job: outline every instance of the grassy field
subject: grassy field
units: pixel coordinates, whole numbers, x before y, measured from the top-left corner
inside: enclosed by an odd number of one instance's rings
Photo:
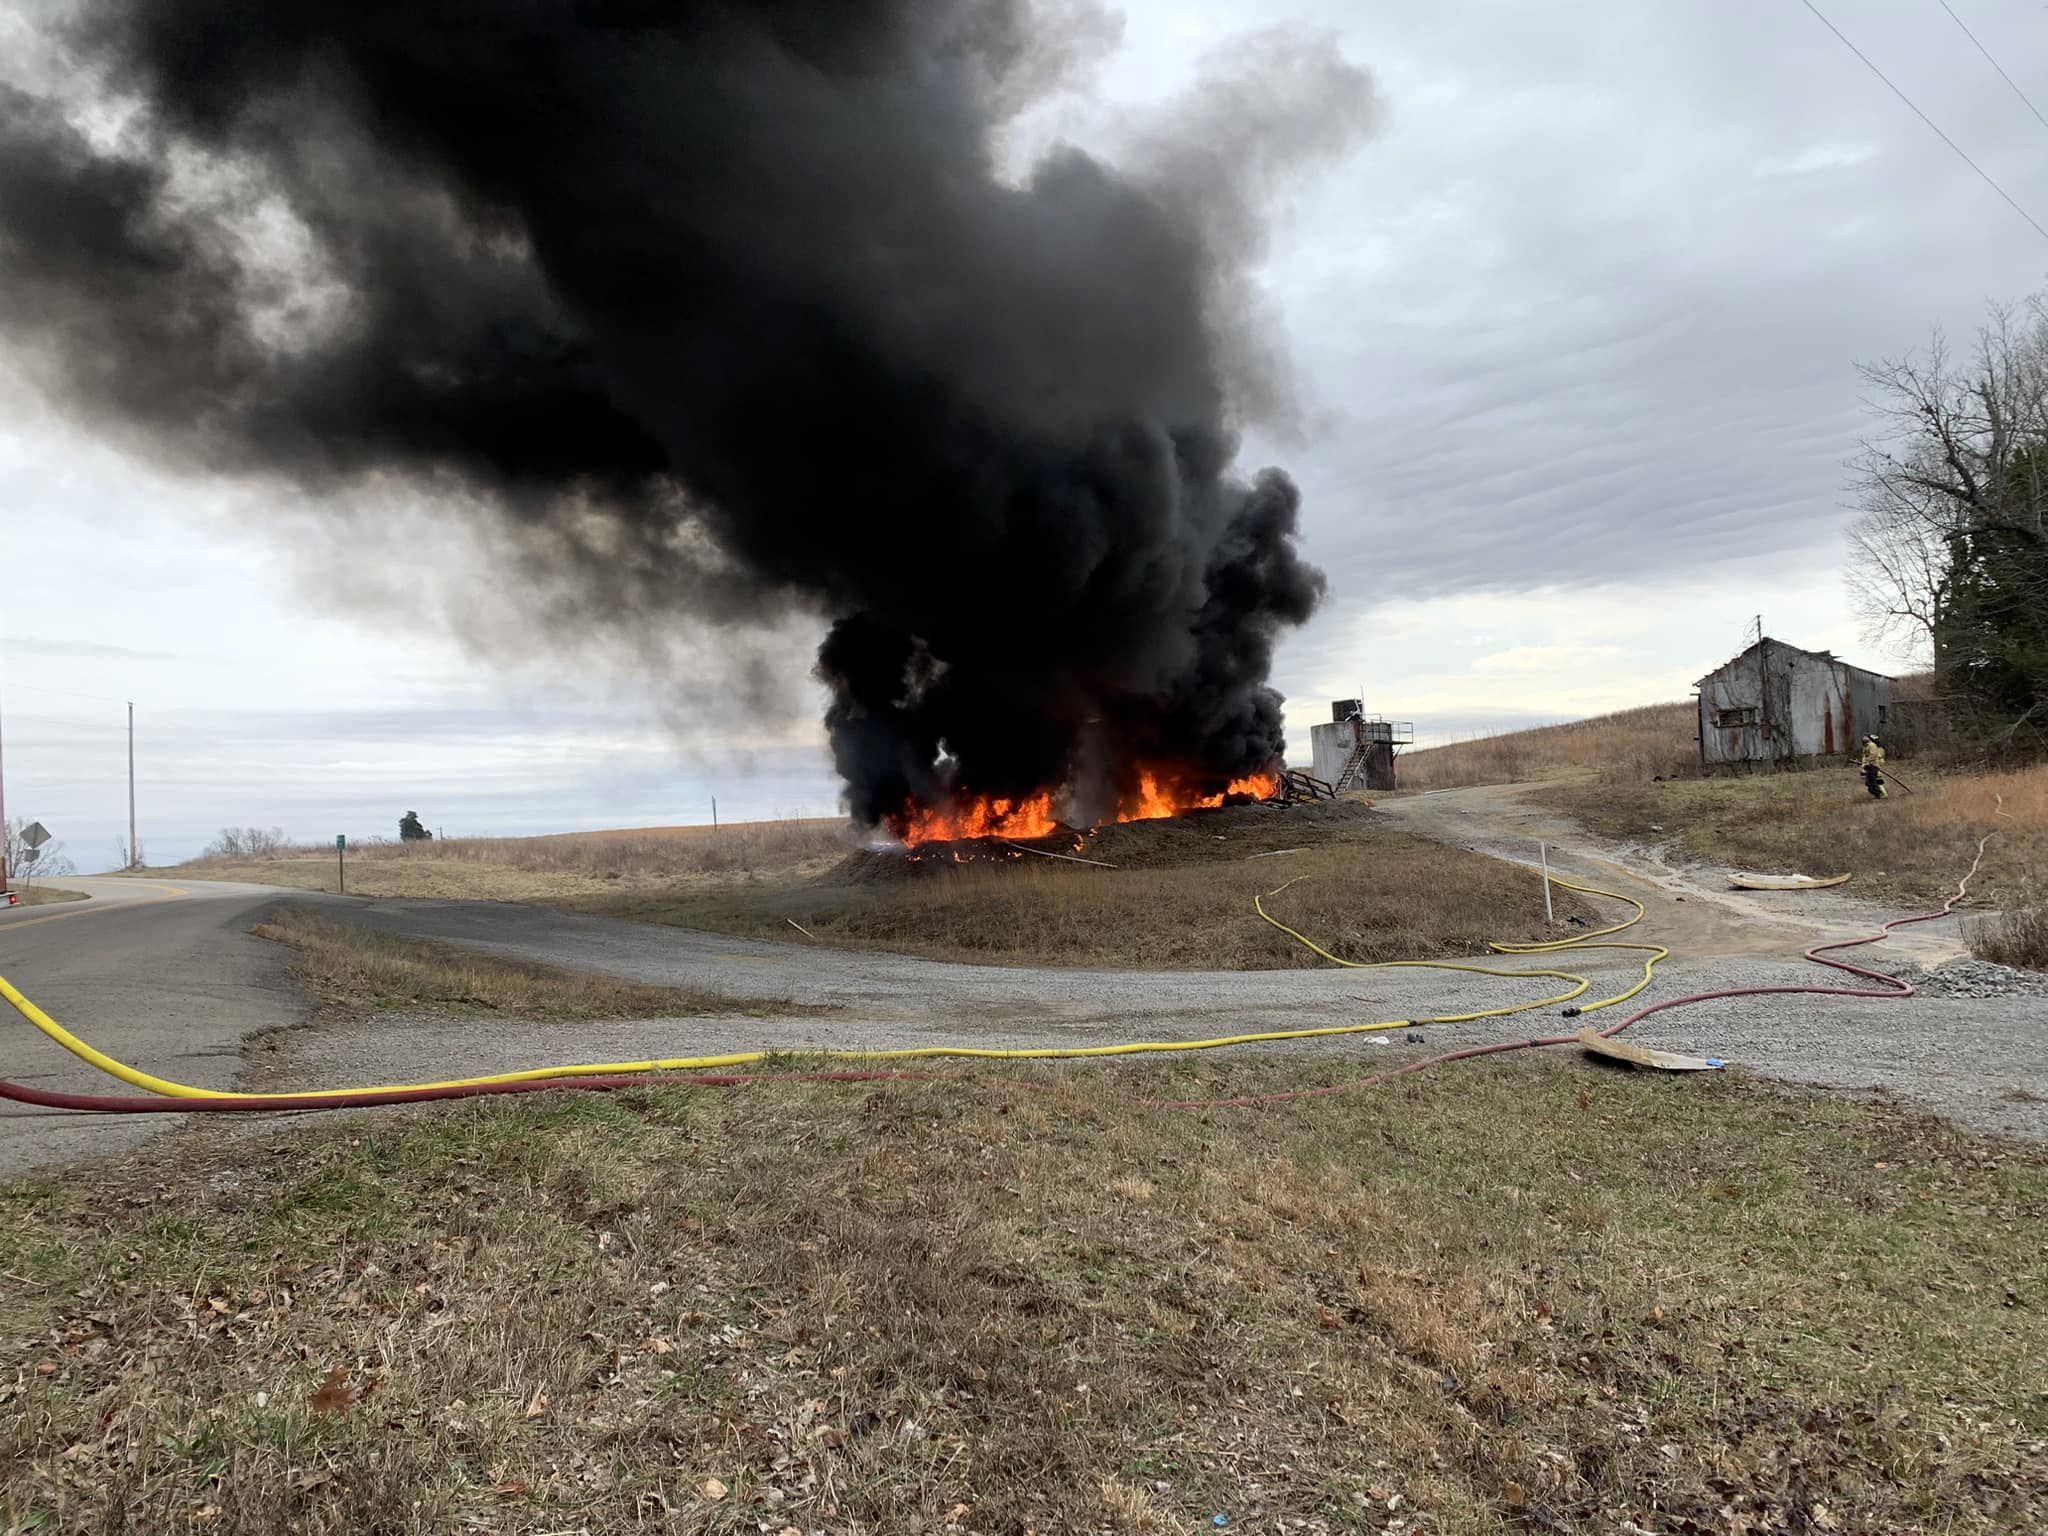
[[[820,1007],[783,1000],[735,998],[690,988],[641,984],[598,973],[496,956],[442,943],[370,931],[286,907],[252,930],[258,935],[293,948],[295,973],[310,996],[325,1005],[350,1013],[391,1011],[566,1021],[743,1013],[761,1017],[820,1012]]]
[[[1306,1102],[1275,1113],[1142,1111],[1132,1098],[1298,1086],[1311,1065],[1242,1059],[1136,1070],[715,1092],[674,1088],[464,1105],[273,1133],[189,1132],[81,1178],[0,1189],[0,1529],[177,1533],[525,1532],[1142,1533],[1387,1531],[2015,1532],[2048,1522],[2048,1165],[2039,1151],[1984,1144],[1896,1112],[1745,1083],[1613,1075],[1561,1060],[1445,1069],[1401,1089]]]
[[[627,889],[703,889],[756,879],[797,879],[829,869],[851,846],[845,821],[834,818],[732,824],[721,828],[677,827],[588,832],[525,838],[470,838],[411,843],[384,841],[352,845],[347,854],[348,892],[367,896],[530,901],[593,897]],[[296,848],[263,858],[203,858],[149,874],[244,881],[332,892],[338,879],[334,848]]]
[[[1377,960],[1479,953],[1490,939],[1525,940],[1545,937],[1540,880],[1532,871],[1413,837],[1387,825],[1363,806],[1349,803],[1278,812],[1249,807],[1100,829],[1082,851],[1119,867],[1100,868],[1026,857],[995,864],[908,866],[895,856],[855,854],[826,878],[714,891],[611,893],[566,904],[617,916],[775,938],[796,938],[793,923],[821,943],[987,963],[1158,968],[1268,969],[1328,964],[1257,917],[1253,897],[1297,881],[1266,905],[1272,914],[1348,960]],[[1561,893],[1557,922],[1592,911],[1577,899]]]
[[[1406,754],[1399,759],[1398,777],[1404,791],[1519,782],[1573,773],[1591,773],[1604,782],[1648,782],[1658,776],[1673,777],[1698,772],[1697,711],[1691,700],[1631,709],[1578,722],[1485,736]]]
[[[1901,765],[1916,794],[1895,789],[1882,803],[1868,798],[1857,775],[1844,767],[1627,786],[1582,779],[1536,791],[1536,799],[1564,810],[1598,833],[1631,841],[1669,841],[1695,857],[1743,868],[1823,874],[1855,872],[1855,892],[1888,901],[1935,902],[1949,894],[1975,855],[1977,839],[1996,831],[1971,892],[1982,906],[2034,907],[2048,900],[2048,765],[2002,774],[1953,774]]]

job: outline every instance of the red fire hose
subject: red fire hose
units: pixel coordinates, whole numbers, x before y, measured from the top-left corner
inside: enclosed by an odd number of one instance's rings
[[[1826,957],[1830,952],[1882,942],[1894,929],[1952,916],[1955,907],[1967,898],[1967,888],[1980,866],[1990,834],[1978,842],[1975,860],[1940,910],[1892,919],[1871,935],[1814,946],[1803,953],[1806,960],[1882,983],[1882,989],[1790,985],[1728,988],[1681,996],[1644,1007],[1598,1033],[1601,1038],[1613,1038],[1641,1020],[1664,1011],[1708,1001],[1747,996],[1790,994],[1858,998],[1901,999],[1916,995],[1916,989],[1900,979],[1869,968]],[[1358,1091],[1441,1064],[1534,1048],[1576,1044],[1577,1034],[1536,1037],[1485,1044],[1431,1056],[1363,1078],[1313,1088],[1212,1100],[1157,1101],[1154,1107],[1194,1110],[1263,1106]]]

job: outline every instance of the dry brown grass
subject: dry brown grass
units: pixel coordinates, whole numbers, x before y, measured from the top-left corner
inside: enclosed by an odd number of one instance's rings
[[[576,905],[620,916],[774,938],[793,938],[792,921],[820,942],[970,962],[1132,968],[1256,969],[1323,966],[1329,964],[1257,917],[1252,899],[1301,876],[1267,909],[1347,960],[1377,960],[1481,953],[1489,939],[1525,940],[1545,937],[1540,878],[1527,869],[1413,837],[1383,824],[1360,806],[1330,811],[1225,811],[1206,817],[1105,829],[1086,850],[1123,863],[1113,870],[1035,859],[910,873],[892,858],[856,859],[832,881],[702,894],[619,895]],[[1559,891],[1558,922],[1591,909]]]
[[[1339,1531],[2020,1531],[2048,1521],[2048,1330],[2038,1236],[2048,1197],[2044,1159],[1879,1109],[1719,1080],[1678,1084],[1547,1063],[1469,1066],[1394,1092],[1313,1101],[1267,1115],[1136,1112],[1124,1096],[1300,1086],[1311,1065],[1243,1061],[721,1095],[655,1087],[612,1097],[483,1102],[280,1134],[268,1142],[190,1134],[80,1180],[0,1188],[0,1526],[8,1530],[407,1536],[452,1530],[1014,1536],[1027,1532],[1193,1532],[1212,1523],[1317,1536]]]
[[[2022,905],[1973,927],[1970,935],[1972,952],[1978,958],[2010,966],[2048,971],[2048,908]]]
[[[1978,838],[1995,833],[1971,892],[1979,905],[2031,904],[2030,883],[2048,869],[2048,765],[1995,774],[1942,773],[1916,765],[1908,775],[1914,793],[1895,788],[1884,802],[1869,799],[1858,776],[1841,767],[1636,786],[1576,782],[1545,789],[1537,794],[1604,835],[1632,841],[1668,841],[1694,856],[1743,868],[1823,874],[1849,871],[1857,875],[1851,890],[1885,899],[1938,900],[1949,894],[1974,857]],[[2002,795],[2006,817],[1997,815]]]
[[[831,867],[851,846],[845,821],[835,818],[730,824],[719,829],[692,827],[628,829],[524,838],[459,838],[417,843],[385,841],[351,845],[347,853],[347,891],[364,896],[529,901],[595,897],[617,889],[699,889],[743,880],[803,878]],[[152,875],[241,881],[334,892],[339,876],[332,846],[258,859],[203,858]]]
[[[1405,754],[1399,762],[1400,787],[1415,790],[1529,781],[1587,769],[1606,781],[1647,782],[1659,775],[1667,778],[1698,772],[1697,711],[1691,700],[1636,708],[1577,722],[1486,736]]]
[[[636,983],[593,972],[491,955],[437,942],[371,931],[286,907],[253,929],[257,935],[292,947],[296,974],[308,993],[323,1004],[349,1012],[397,1011],[569,1021],[626,1018],[657,1018],[736,1013],[765,1016],[826,1011],[819,1007],[780,1000],[732,997],[696,989]]]

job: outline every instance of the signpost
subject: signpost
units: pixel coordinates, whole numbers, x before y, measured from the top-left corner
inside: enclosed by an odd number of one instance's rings
[[[345,834],[336,834],[335,843],[337,851],[338,885],[339,893],[345,894],[345,857],[346,839]]]
[[[30,824],[20,832],[22,846],[21,862],[26,872],[24,878],[33,878],[33,866],[38,862],[41,848],[51,840],[50,832],[38,821]],[[17,895],[0,879],[0,906],[13,906],[18,904]],[[6,866],[4,842],[0,842],[0,875],[4,875]]]

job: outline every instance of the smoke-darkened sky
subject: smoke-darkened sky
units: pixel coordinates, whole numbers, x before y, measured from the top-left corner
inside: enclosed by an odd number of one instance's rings
[[[1328,574],[1329,595],[1306,629],[1280,642],[1276,671],[1297,737],[1339,692],[1439,731],[1671,696],[1730,651],[1752,612],[1786,638],[1860,651],[1839,596],[1841,466],[1861,428],[1851,363],[1913,344],[1935,322],[1966,330],[1984,300],[2040,287],[2048,247],[1800,7],[1749,0],[1685,13],[1612,4],[1543,19],[1511,4],[1361,19],[1352,7],[1127,6],[1113,53],[1099,30],[1075,44],[1102,54],[1092,87],[1048,99],[1007,127],[999,153],[1025,165],[1062,137],[1135,174],[1167,174],[1175,118],[1232,37],[1280,24],[1372,72],[1382,125],[1282,180],[1263,245],[1242,269],[1262,327],[1249,343],[1292,358],[1293,428],[1252,428],[1239,468],[1284,463],[1302,490],[1302,554]],[[452,721],[509,771],[510,799],[478,799],[479,813],[505,825],[589,821],[572,743],[586,734],[648,752],[646,819],[695,819],[715,780],[741,794],[730,751],[828,797],[815,735],[805,738],[807,639],[771,647],[761,683],[800,704],[768,725],[719,718],[700,733],[706,759],[663,758],[673,718],[638,726],[640,681],[567,684],[559,715],[538,706],[560,677],[534,668],[538,647],[485,671],[432,624],[393,634],[407,584],[370,526],[293,554],[222,506],[245,493],[194,487],[78,445],[100,433],[79,413],[43,406],[21,412],[0,445],[12,488],[5,557],[39,572],[28,596],[7,604],[10,801],[86,784],[92,732],[30,722],[88,720],[96,704],[13,693],[13,682],[159,701],[159,712],[290,704],[295,743],[335,728],[324,758],[293,745],[243,783],[200,771],[208,730],[189,731],[159,804],[203,824],[226,799],[269,799],[231,817],[324,831],[339,796],[313,767],[327,758],[401,759],[420,792],[460,803],[477,773],[436,774]],[[2048,135],[1942,13],[1839,0],[1824,9],[2019,200],[2048,220]],[[2048,39],[2048,13],[2009,0],[1957,8],[2024,86]],[[419,751],[356,738],[365,704],[417,719]],[[572,766],[521,802],[516,761],[559,760]],[[94,789],[59,811],[81,828],[109,821]],[[1225,336],[1217,368],[1232,385],[1256,360]],[[321,586],[358,590],[332,619]],[[260,698],[226,699],[239,665]],[[620,727],[606,738],[581,708],[592,702]],[[356,538],[368,580],[343,565]],[[492,731],[477,716],[504,710],[517,718]]]

